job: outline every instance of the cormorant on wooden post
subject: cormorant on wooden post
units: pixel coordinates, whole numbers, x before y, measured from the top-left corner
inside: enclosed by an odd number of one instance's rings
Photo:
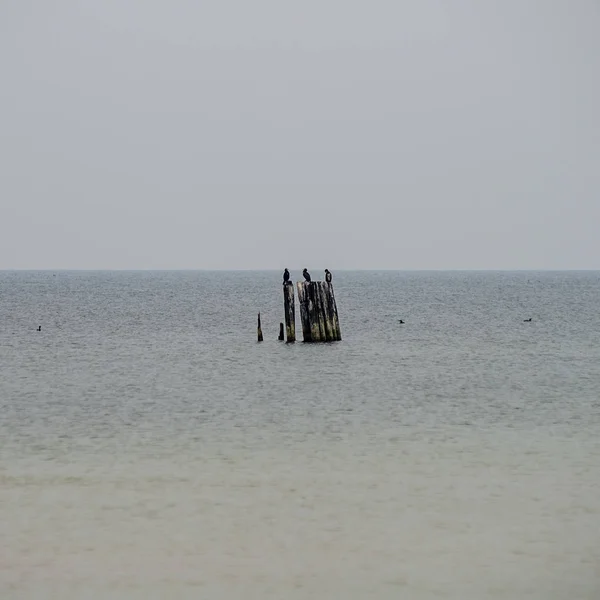
[[[290,274],[288,269],[286,267],[283,274],[283,283],[286,284],[289,282],[290,278]]]
[[[325,279],[327,283],[331,283],[332,279],[332,276],[331,272],[327,269],[325,269]]]
[[[311,277],[306,268],[303,269],[303,273],[304,279],[308,282],[312,281],[311,280]]]

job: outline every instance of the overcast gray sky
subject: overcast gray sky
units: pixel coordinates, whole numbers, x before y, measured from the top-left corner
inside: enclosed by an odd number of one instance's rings
[[[594,0],[330,0],[0,0],[0,268],[139,268],[260,269],[264,268],[397,269],[553,269],[600,268],[600,2]]]

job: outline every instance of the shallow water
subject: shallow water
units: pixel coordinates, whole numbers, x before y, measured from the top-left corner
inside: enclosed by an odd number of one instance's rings
[[[600,273],[455,273],[333,272],[344,341],[326,345],[283,344],[275,341],[283,314],[279,272],[3,272],[0,279],[0,598],[408,598],[597,599],[600,587]],[[256,312],[261,311],[265,343],[256,344]]]

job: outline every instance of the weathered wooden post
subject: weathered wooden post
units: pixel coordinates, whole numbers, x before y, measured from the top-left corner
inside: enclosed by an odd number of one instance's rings
[[[304,342],[311,341],[311,337],[310,320],[308,316],[308,300],[305,293],[305,285],[300,282],[297,282],[297,290],[299,302],[301,322],[302,326],[303,338]]]
[[[295,329],[295,311],[294,288],[292,282],[287,282],[283,284],[284,300],[284,307],[287,343],[296,342]]]
[[[278,340],[280,341],[284,341],[284,324],[282,323],[280,323],[280,327]]]
[[[258,325],[257,330],[258,342],[262,342],[263,340],[263,335],[261,325],[261,320],[260,313],[258,313]]]
[[[308,282],[297,282],[297,286],[304,342],[323,342],[338,341],[342,339],[333,287],[330,282],[314,281]]]
[[[336,341],[341,341],[342,339],[338,313],[337,306],[336,302],[332,283],[330,281],[326,283],[327,288],[328,308],[329,313],[330,321],[332,325],[332,335]]]

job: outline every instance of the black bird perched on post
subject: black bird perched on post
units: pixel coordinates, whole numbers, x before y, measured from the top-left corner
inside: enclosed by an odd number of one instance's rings
[[[311,277],[306,268],[304,268],[303,271],[303,275],[306,281],[309,282],[311,281]]]
[[[331,283],[332,279],[332,275],[330,271],[327,269],[325,269],[325,278],[326,282]]]
[[[286,267],[283,274],[283,283],[286,284],[289,282],[290,276],[289,270]]]

